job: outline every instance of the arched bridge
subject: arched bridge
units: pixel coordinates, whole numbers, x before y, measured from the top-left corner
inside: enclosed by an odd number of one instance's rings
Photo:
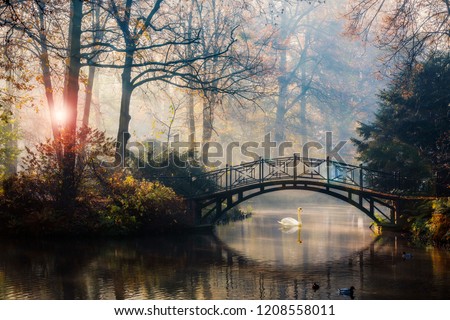
[[[410,200],[428,198],[431,194],[431,180],[410,180],[400,175],[371,170],[361,165],[357,166],[327,159],[307,158],[294,154],[293,156],[270,159],[261,159],[236,166],[230,166],[194,176],[177,178],[176,183],[171,183],[176,189],[182,185],[186,186],[184,192],[188,201],[188,209],[195,217],[195,224],[214,223],[226,212],[242,202],[259,195],[280,190],[304,190],[317,192],[329,195],[355,206],[376,222],[396,225],[398,220],[400,200]]]

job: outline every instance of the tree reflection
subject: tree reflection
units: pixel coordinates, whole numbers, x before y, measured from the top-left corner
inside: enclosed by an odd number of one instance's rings
[[[343,274],[347,283],[354,284],[357,289],[358,298],[365,298],[361,293],[371,289],[384,291],[378,285],[387,282],[380,280],[390,276],[389,269],[393,265],[384,263],[393,255],[394,242],[386,238],[382,241],[375,241],[367,247],[341,259],[325,263],[311,263],[307,265],[280,266],[276,264],[252,259],[230,247],[214,235],[186,235],[173,238],[161,237],[142,239],[132,239],[68,241],[1,241],[0,246],[0,299],[208,299],[338,299],[336,288],[343,286]],[[435,253],[430,261],[430,271],[441,274],[435,279],[448,279],[445,269],[431,264],[447,264],[448,256]],[[403,263],[400,257],[397,261],[397,268],[401,267],[410,274],[416,274],[415,266]],[[320,290],[314,291],[310,285],[315,282],[320,283]],[[440,289],[440,294],[449,293],[445,286]],[[297,238],[301,233],[299,228]]]

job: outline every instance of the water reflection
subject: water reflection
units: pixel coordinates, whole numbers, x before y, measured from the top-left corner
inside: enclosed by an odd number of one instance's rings
[[[302,243],[301,236],[301,226],[292,226],[288,227],[284,227],[280,228],[280,230],[282,233],[289,234],[297,234],[297,243],[300,244]]]
[[[280,229],[278,222],[280,216],[294,215],[296,210],[259,210],[257,215],[250,219],[231,227],[217,229],[218,236],[231,247],[254,260],[272,262],[278,265],[308,265],[322,263],[329,261],[337,260],[350,255],[368,246],[376,237],[368,227],[372,221],[360,213],[345,206],[323,206],[319,208],[310,206],[303,209],[302,227],[294,226],[290,228],[284,227]]]
[[[253,219],[218,228],[215,235],[197,235],[127,240],[31,241],[0,241],[0,299],[350,299],[339,295],[337,289],[355,285],[355,299],[447,299],[450,292],[449,253],[436,249],[410,248],[402,237],[386,234],[379,238],[374,237],[364,217],[358,212],[345,206],[304,209],[303,227],[289,233],[281,231],[276,220],[290,212],[263,211],[254,213]],[[413,252],[413,259],[405,261],[401,258],[402,251]],[[314,281],[320,285],[320,289],[314,291],[312,287]],[[431,290],[416,290],[427,287]]]

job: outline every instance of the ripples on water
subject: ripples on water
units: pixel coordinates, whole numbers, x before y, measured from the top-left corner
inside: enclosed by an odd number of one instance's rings
[[[304,206],[303,227],[290,233],[282,233],[276,220],[290,216],[296,219],[296,207],[286,210],[255,210],[252,219],[218,227],[214,235],[197,235],[126,240],[66,241],[0,241],[0,299],[349,299],[338,295],[337,288],[355,286],[355,299],[448,299],[450,295],[450,257],[448,252],[432,248],[410,248],[402,235],[385,233],[377,239],[369,228],[370,220],[357,210],[346,205],[320,206]],[[403,251],[413,252],[413,259],[405,261],[400,257]],[[320,284],[320,289],[315,292],[312,288],[313,281]]]

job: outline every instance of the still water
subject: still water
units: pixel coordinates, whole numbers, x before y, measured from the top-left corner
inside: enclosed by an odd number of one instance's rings
[[[355,299],[450,299],[450,253],[440,249],[411,247],[401,234],[384,233],[379,238],[368,228],[371,221],[355,208],[340,203],[303,205],[302,229],[281,230],[277,221],[285,217],[297,218],[296,207],[276,208],[262,205],[255,208],[252,218],[216,228],[214,235],[210,234],[125,240],[29,241],[0,240],[0,299],[349,299],[349,297],[338,295],[337,288],[355,286]],[[402,251],[411,252],[413,256],[410,260],[402,260]],[[321,287],[314,292],[311,285],[316,281]]]

